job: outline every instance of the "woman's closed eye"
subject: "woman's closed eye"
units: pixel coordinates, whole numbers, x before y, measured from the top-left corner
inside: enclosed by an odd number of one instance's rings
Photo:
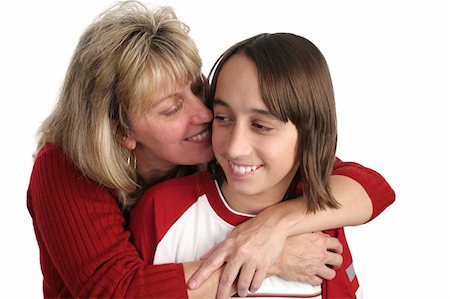
[[[167,116],[171,116],[175,114],[180,110],[181,110],[183,104],[183,100],[181,99],[179,99],[175,101],[175,102],[170,108],[166,110],[163,114]]]

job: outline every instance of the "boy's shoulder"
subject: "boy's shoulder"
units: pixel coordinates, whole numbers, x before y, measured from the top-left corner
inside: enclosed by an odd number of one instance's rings
[[[206,185],[214,184],[209,171],[203,170],[187,176],[174,178],[165,181],[149,187],[141,196],[138,202],[141,206],[150,204],[153,205],[162,205],[166,206],[181,205],[181,206],[188,205],[197,200],[198,197],[206,193]]]
[[[201,188],[201,184],[203,184],[205,180],[210,177],[209,171],[203,170],[187,176],[173,178],[154,185],[150,187],[144,192],[143,196],[150,194],[168,194],[184,192],[194,192]]]
[[[158,222],[159,229],[164,228],[161,235],[164,235],[167,229],[171,227],[174,222],[194,204],[196,203],[199,197],[205,194],[203,185],[205,180],[211,180],[210,176],[208,172],[201,171],[188,176],[174,178],[155,185],[146,190],[139,199],[132,212],[132,218],[143,218]],[[147,215],[153,215],[149,218]]]

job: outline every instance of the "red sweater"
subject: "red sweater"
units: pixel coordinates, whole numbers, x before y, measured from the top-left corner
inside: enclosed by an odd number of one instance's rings
[[[59,147],[50,144],[43,147],[36,157],[30,180],[27,196],[28,209],[32,217],[36,236],[40,250],[40,259],[43,276],[43,292],[45,298],[65,298],[118,297],[187,298],[187,294],[182,264],[148,265],[140,258],[136,249],[130,241],[130,234],[126,227],[126,220],[117,202],[114,192],[101,186],[83,175],[73,164]],[[363,186],[373,201],[373,219],[395,200],[394,192],[381,175],[357,164],[338,161],[334,174],[343,175],[353,178]]]

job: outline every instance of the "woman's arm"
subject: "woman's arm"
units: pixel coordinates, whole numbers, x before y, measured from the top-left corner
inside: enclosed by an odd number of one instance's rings
[[[360,225],[372,220],[376,217],[387,207],[395,201],[395,194],[393,190],[384,178],[375,171],[352,162],[343,162],[336,158],[336,162],[331,179],[331,188],[333,195],[340,204],[339,209],[327,209],[319,211],[315,213],[306,213],[306,205],[304,200],[289,201],[285,201],[278,204],[265,210],[252,220],[259,223],[258,228],[264,224],[270,226],[277,227],[281,230],[286,232],[287,236],[348,226]],[[247,222],[236,229],[235,233],[240,234],[240,230],[245,231],[244,227],[247,225],[256,225]]]
[[[39,154],[35,162],[28,190],[28,208],[33,219],[33,223],[40,250],[41,264],[44,280],[44,297],[73,297],[77,298],[146,297],[162,297],[187,298],[187,293],[183,266],[179,264],[149,266],[140,258],[136,249],[130,241],[130,233],[125,229],[126,223],[122,212],[118,206],[113,194],[83,176],[65,156],[60,148],[53,146],[46,146]]]
[[[375,217],[394,201],[395,195],[392,189],[383,177],[374,171],[352,162],[342,162],[337,158],[333,173],[331,186],[333,194],[340,205],[340,209],[327,209],[314,214],[306,212],[306,206],[302,200],[294,200],[282,202],[259,213],[256,217],[237,227],[208,257],[203,265],[193,276],[188,285],[193,288],[201,284],[210,273],[226,263],[218,291],[219,297],[227,293],[227,290],[240,270],[238,286],[239,294],[244,294],[248,288],[257,289],[282,251],[282,247],[287,237],[307,232],[312,232],[345,226],[362,224]]]
[[[373,207],[371,199],[363,187],[356,181],[348,177],[340,175],[333,175],[331,178],[331,187],[333,195],[341,206],[337,209],[328,208],[314,213],[307,213],[305,199],[285,201],[277,205],[267,209],[260,214],[257,221],[262,222],[258,225],[267,225],[277,227],[285,232],[286,236],[291,236],[304,233],[325,230],[339,227],[359,225],[367,222],[372,216]],[[240,230],[245,228],[240,226],[235,233],[240,235]]]
[[[366,192],[370,200],[369,204],[372,206],[372,212],[369,221],[375,218],[390,205],[395,201],[395,195],[394,191],[384,177],[375,171],[353,162],[343,162],[337,158],[333,172],[333,176],[344,176],[357,182]],[[349,204],[358,204],[359,200],[367,200],[367,197],[362,198],[354,197],[355,201]],[[362,222],[357,224],[363,224]]]

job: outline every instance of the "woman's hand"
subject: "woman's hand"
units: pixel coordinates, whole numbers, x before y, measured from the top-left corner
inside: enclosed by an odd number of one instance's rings
[[[289,237],[286,242],[282,253],[280,257],[270,270],[270,274],[279,276],[286,280],[299,281],[314,285],[318,285],[322,283],[323,279],[332,280],[336,274],[334,269],[340,268],[343,260],[341,255],[343,248],[341,243],[335,238],[320,232],[316,233],[307,233],[295,236]]]
[[[231,286],[238,279],[236,287],[240,296],[245,296],[248,290],[257,291],[265,277],[275,274],[287,278],[319,285],[322,280],[334,277],[334,270],[327,267],[327,264],[336,269],[342,263],[342,259],[339,255],[342,251],[342,246],[338,240],[321,233],[299,235],[303,233],[300,227],[309,225],[309,221],[299,221],[311,216],[304,213],[303,201],[290,200],[264,210],[254,217],[235,228],[224,241],[218,244],[205,255],[201,266],[190,279],[188,284],[189,288],[194,289],[198,287],[215,271],[226,263],[220,281],[216,298],[228,298]],[[289,239],[284,250],[285,242],[288,235],[298,235]],[[308,230],[314,228],[308,226]]]
[[[202,284],[205,279],[226,262],[221,278],[217,294],[217,298],[228,298],[230,289],[234,281],[238,278],[237,285],[238,293],[241,297],[246,296],[248,290],[253,291],[257,290],[266,276],[270,268],[279,257],[283,249],[287,234],[282,225],[274,225],[266,219],[271,215],[264,215],[264,210],[258,216],[247,221],[234,229],[223,242],[220,243],[207,253],[203,258],[203,263],[199,270],[192,276],[189,282],[189,288],[195,288]]]

